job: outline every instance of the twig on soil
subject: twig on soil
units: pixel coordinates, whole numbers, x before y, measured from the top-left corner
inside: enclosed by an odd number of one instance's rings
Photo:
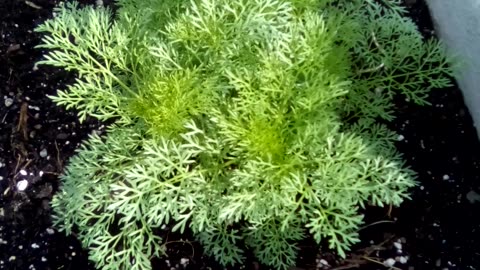
[[[360,228],[359,227],[359,231],[375,225],[386,223],[395,223],[395,221],[386,220],[382,220],[380,221],[374,222],[370,224],[364,226]]]
[[[21,132],[25,141],[28,140],[27,126],[28,114],[28,103],[24,102],[23,102],[21,106],[19,119],[17,127],[17,132]]]
[[[396,236],[392,236],[380,243],[363,249],[358,250],[357,254],[353,254],[351,259],[346,259],[345,264],[331,269],[329,270],[345,270],[350,269],[357,268],[366,263],[371,262],[387,267],[387,266],[376,258],[369,256],[375,251],[383,250],[385,249],[384,245],[392,240]],[[391,266],[389,269],[392,270],[400,270],[402,269]],[[363,254],[358,254],[363,252]]]
[[[63,165],[63,164],[60,158],[60,151],[58,147],[57,141],[55,139],[55,146],[57,153],[56,157],[57,167],[59,171],[62,171]]]
[[[397,267],[391,266],[386,266],[385,264],[378,260],[377,259],[365,256],[361,257],[366,260],[383,266],[388,267],[389,267],[390,270],[403,270]]]

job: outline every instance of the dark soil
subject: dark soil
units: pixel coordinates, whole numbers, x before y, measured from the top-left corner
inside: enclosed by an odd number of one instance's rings
[[[34,27],[51,15],[51,11],[58,1],[54,0],[0,0],[0,192],[0,269],[95,269],[88,261],[86,252],[81,249],[78,241],[72,236],[68,237],[54,229],[51,224],[49,202],[53,193],[58,190],[58,176],[80,142],[91,132],[102,132],[103,126],[92,119],[79,124],[75,113],[54,105],[47,97],[73,79],[72,75],[56,69],[42,67],[34,68],[34,63],[41,58],[43,52],[33,47],[39,43],[40,36],[33,32]],[[418,172],[419,186],[412,190],[412,200],[405,203],[398,209],[367,209],[367,225],[361,232],[363,241],[352,252],[347,260],[340,261],[326,249],[321,249],[308,242],[302,243],[297,269],[317,269],[322,259],[332,265],[323,269],[388,269],[382,264],[389,259],[395,260],[396,269],[455,269],[466,270],[480,268],[480,224],[477,218],[480,212],[480,203],[477,203],[480,183],[480,144],[460,91],[456,87],[434,91],[429,99],[433,106],[421,107],[402,101],[398,103],[398,117],[391,125],[403,138],[397,144],[411,167]],[[194,242],[181,242],[179,235],[170,235],[168,249],[169,257],[154,260],[154,269],[223,269],[208,258],[202,255],[202,249]],[[426,36],[433,34],[428,11],[423,1],[406,0],[412,16]],[[248,259],[243,269],[266,269],[252,259]],[[25,191],[19,191],[18,187],[27,182]],[[190,262],[184,268],[181,264],[182,258]],[[95,1],[80,1],[86,5]]]

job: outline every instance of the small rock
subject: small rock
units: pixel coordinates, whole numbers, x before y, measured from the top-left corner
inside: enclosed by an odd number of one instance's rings
[[[54,229],[50,228],[47,228],[46,231],[49,235],[53,235],[55,233]]]
[[[398,262],[400,262],[402,264],[406,264],[408,260],[405,256],[401,256],[398,258]]]
[[[189,261],[189,259],[187,258],[181,258],[180,263],[180,264],[184,266],[188,265]]]
[[[402,135],[399,135],[397,138],[398,141],[402,141],[406,138]]]
[[[62,140],[66,139],[70,136],[68,134],[64,133],[61,133],[57,134],[56,138]]]
[[[391,258],[390,258],[386,260],[382,263],[387,267],[391,267],[394,266],[396,262],[395,259]]]
[[[443,175],[443,180],[445,180],[445,181],[450,179],[449,175]]]
[[[44,158],[47,157],[48,153],[46,149],[42,149],[39,154],[40,156],[40,157]]]
[[[6,52],[8,54],[15,52],[19,50],[20,50],[21,46],[20,48],[20,44],[13,44],[9,46]]]
[[[23,176],[26,176],[28,174],[25,170],[22,169],[22,171],[21,169],[19,173]]]
[[[28,181],[26,180],[23,180],[19,181],[16,185],[18,191],[24,191],[28,186]]]
[[[34,125],[34,128],[37,129],[37,130],[42,128],[42,125],[41,124],[38,124]]]
[[[402,244],[399,242],[394,242],[393,244],[396,249],[398,250],[402,250]]]
[[[441,265],[441,259],[440,258],[436,260],[435,265],[436,267],[440,267]]]
[[[5,101],[5,105],[6,107],[10,107],[14,102],[15,101],[11,98],[6,98]]]
[[[321,267],[325,267],[329,266],[328,260],[327,262],[325,259],[320,259],[319,262],[318,262]]]
[[[48,260],[43,256],[42,255],[41,260],[42,262],[46,262]]]

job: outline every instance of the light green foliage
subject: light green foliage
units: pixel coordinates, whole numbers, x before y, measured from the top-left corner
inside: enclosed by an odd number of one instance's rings
[[[401,95],[419,104],[426,104],[426,95],[431,88],[447,87],[450,71],[441,45],[435,41],[424,41],[397,1],[341,0],[193,0],[189,1],[137,0],[118,0],[119,10],[114,14],[107,8],[80,7],[75,2],[61,5],[55,10],[56,16],[36,28],[46,34],[40,47],[49,50],[41,63],[60,67],[76,72],[78,81],[51,98],[58,104],[77,109],[82,122],[87,116],[115,120],[104,139],[93,135],[70,161],[62,178],[62,189],[54,198],[55,225],[68,233],[76,232],[85,247],[91,249],[90,257],[100,269],[151,269],[149,260],[164,253],[162,239],[153,232],[164,224],[173,224],[173,230],[191,230],[209,253],[224,265],[242,262],[244,248],[250,248],[261,262],[279,270],[295,264],[299,240],[312,236],[318,243],[325,241],[342,256],[358,239],[358,230],[364,217],[358,211],[368,203],[379,206],[398,205],[408,197],[408,188],[414,186],[414,173],[406,167],[393,145],[397,135],[376,120],[392,120],[394,115],[393,97]]]

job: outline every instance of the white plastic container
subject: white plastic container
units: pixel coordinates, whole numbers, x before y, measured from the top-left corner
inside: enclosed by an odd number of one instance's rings
[[[440,37],[447,46],[450,52],[460,58],[462,62],[456,78],[459,86],[463,93],[465,101],[475,124],[477,130],[477,134],[480,134],[480,0],[426,0],[435,25],[436,31]]]

